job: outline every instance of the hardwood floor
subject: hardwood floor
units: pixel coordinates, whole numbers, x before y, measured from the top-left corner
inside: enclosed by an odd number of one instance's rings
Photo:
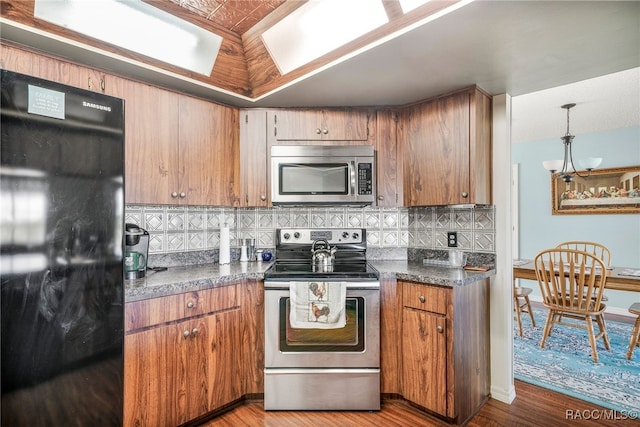
[[[569,396],[519,381],[515,381],[517,398],[509,405],[492,399],[467,423],[467,427],[534,426],[560,427],[562,426],[599,427],[640,426],[640,419],[625,419],[625,414],[617,413]],[[207,427],[237,427],[241,426],[256,427],[312,427],[325,425],[341,427],[388,426],[423,426],[444,427],[450,424],[424,414],[403,401],[395,400],[385,400],[379,412],[301,411],[264,411],[262,401],[249,401],[214,419],[201,425]]]

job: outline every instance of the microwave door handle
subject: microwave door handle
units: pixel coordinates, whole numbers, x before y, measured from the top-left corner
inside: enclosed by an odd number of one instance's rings
[[[351,195],[355,196],[356,194],[356,183],[357,185],[356,178],[356,166],[355,161],[351,161],[350,164],[351,191]]]

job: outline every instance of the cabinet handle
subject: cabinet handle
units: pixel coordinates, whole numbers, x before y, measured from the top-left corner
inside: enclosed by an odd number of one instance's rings
[[[104,92],[106,88],[105,78],[103,75],[103,77],[100,81],[100,87],[103,92]]]
[[[469,194],[467,193],[469,192],[462,192],[461,195],[463,198],[467,198]]]
[[[327,129],[323,129],[322,133],[326,135],[327,133],[328,135],[328,130]]]
[[[190,308],[194,308],[195,304],[191,301],[187,303],[187,307]]]
[[[172,198],[176,198],[178,197],[178,193],[176,192],[172,192],[171,195]]]
[[[419,301],[422,303],[424,303],[426,299],[424,299],[426,298],[422,295],[419,296]]]
[[[316,128],[315,131],[316,134],[321,134],[321,130],[320,128]]]
[[[186,197],[186,193],[185,192],[181,192],[180,195],[181,198],[185,198]]]
[[[266,195],[261,195],[260,198],[261,201],[266,201]]]
[[[443,327],[439,325],[438,324],[437,329],[436,327],[438,333],[443,333]]]
[[[190,334],[191,333],[187,330],[186,329],[183,333],[183,337],[186,338],[188,338]]]
[[[196,328],[194,328],[191,333],[194,336],[198,334],[199,332],[200,331]]]
[[[383,199],[384,201],[384,197],[385,196],[382,195],[378,196],[378,200],[382,201]]]

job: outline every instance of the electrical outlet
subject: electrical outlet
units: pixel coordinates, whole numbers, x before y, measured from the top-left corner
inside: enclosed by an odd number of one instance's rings
[[[451,232],[447,232],[448,243],[448,247],[456,247],[458,246],[457,241],[457,232],[453,231],[449,231]]]

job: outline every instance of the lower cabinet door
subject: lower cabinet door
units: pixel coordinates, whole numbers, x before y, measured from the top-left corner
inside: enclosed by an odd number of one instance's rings
[[[181,363],[179,350],[184,340],[178,325],[169,325],[155,328],[125,336],[125,383],[124,426],[175,426],[179,424],[177,400],[180,376],[177,368]]]
[[[181,378],[184,382],[178,396],[179,406],[180,424],[195,419],[219,408],[241,397],[240,363],[239,345],[240,323],[240,310],[236,309],[207,316],[187,322],[190,329],[183,330],[183,335],[190,334],[183,347],[179,365],[184,372]]]
[[[402,381],[403,397],[436,413],[446,416],[447,412],[447,405],[446,320],[444,316],[425,311],[408,308],[403,308],[403,358]]]
[[[125,336],[125,426],[177,426],[204,415],[241,397],[241,383],[239,373],[239,357],[238,353],[240,310],[235,309],[169,325],[157,327]]]

